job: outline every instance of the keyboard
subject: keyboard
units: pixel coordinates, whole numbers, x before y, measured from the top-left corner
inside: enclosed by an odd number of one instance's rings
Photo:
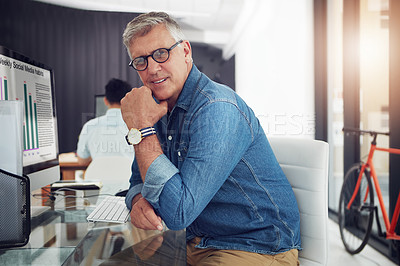
[[[107,222],[124,223],[128,221],[130,211],[125,204],[125,197],[113,196],[108,196],[104,199],[103,199],[89,215],[87,218],[87,222]]]

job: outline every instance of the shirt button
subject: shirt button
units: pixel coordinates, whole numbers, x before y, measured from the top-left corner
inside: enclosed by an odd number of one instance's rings
[[[168,136],[168,140],[171,141],[172,140],[172,136],[170,136],[172,135]]]

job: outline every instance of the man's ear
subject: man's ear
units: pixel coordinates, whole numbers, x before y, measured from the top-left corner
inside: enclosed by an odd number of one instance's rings
[[[189,42],[190,41],[185,40],[184,42],[183,40],[183,45],[185,58],[186,62],[189,62],[189,60],[192,60],[192,51],[191,46]]]
[[[104,97],[103,100],[104,100],[104,104],[108,107],[110,104],[106,97]]]

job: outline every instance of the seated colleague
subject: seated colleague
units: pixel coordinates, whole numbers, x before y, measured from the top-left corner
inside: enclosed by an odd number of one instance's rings
[[[140,15],[128,23],[123,35],[123,40],[132,60],[130,64],[138,73],[144,86],[132,89],[121,101],[122,116],[130,130],[127,139],[135,146],[135,158],[132,168],[131,185],[126,197],[126,203],[131,212],[131,224],[143,229],[162,229],[161,218],[171,230],[187,229],[187,265],[271,265],[297,265],[300,246],[300,219],[296,200],[290,184],[277,162],[266,136],[255,114],[235,92],[226,86],[214,82],[198,70],[192,62],[191,44],[185,38],[178,24],[165,13],[152,12]],[[146,136],[142,139],[133,136],[141,128]],[[146,128],[154,126],[156,134]]]
[[[134,149],[126,143],[125,136],[128,130],[122,118],[120,101],[131,88],[130,84],[124,81],[117,79],[111,79],[105,87],[105,94],[104,101],[108,109],[105,115],[91,120],[85,123],[80,134],[77,146],[77,153],[79,164],[89,164],[93,158],[103,156],[125,156],[131,158],[134,156]]]

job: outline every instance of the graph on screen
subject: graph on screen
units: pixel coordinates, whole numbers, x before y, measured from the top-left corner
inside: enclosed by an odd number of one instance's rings
[[[1,55],[0,60],[0,100],[16,100],[23,101],[24,111],[23,134],[23,148],[24,146],[23,156],[24,166],[29,165],[48,160],[56,159],[57,155],[57,148],[55,127],[53,104],[53,99],[51,86],[51,72],[45,69],[37,67],[28,63],[17,60],[13,58]]]

